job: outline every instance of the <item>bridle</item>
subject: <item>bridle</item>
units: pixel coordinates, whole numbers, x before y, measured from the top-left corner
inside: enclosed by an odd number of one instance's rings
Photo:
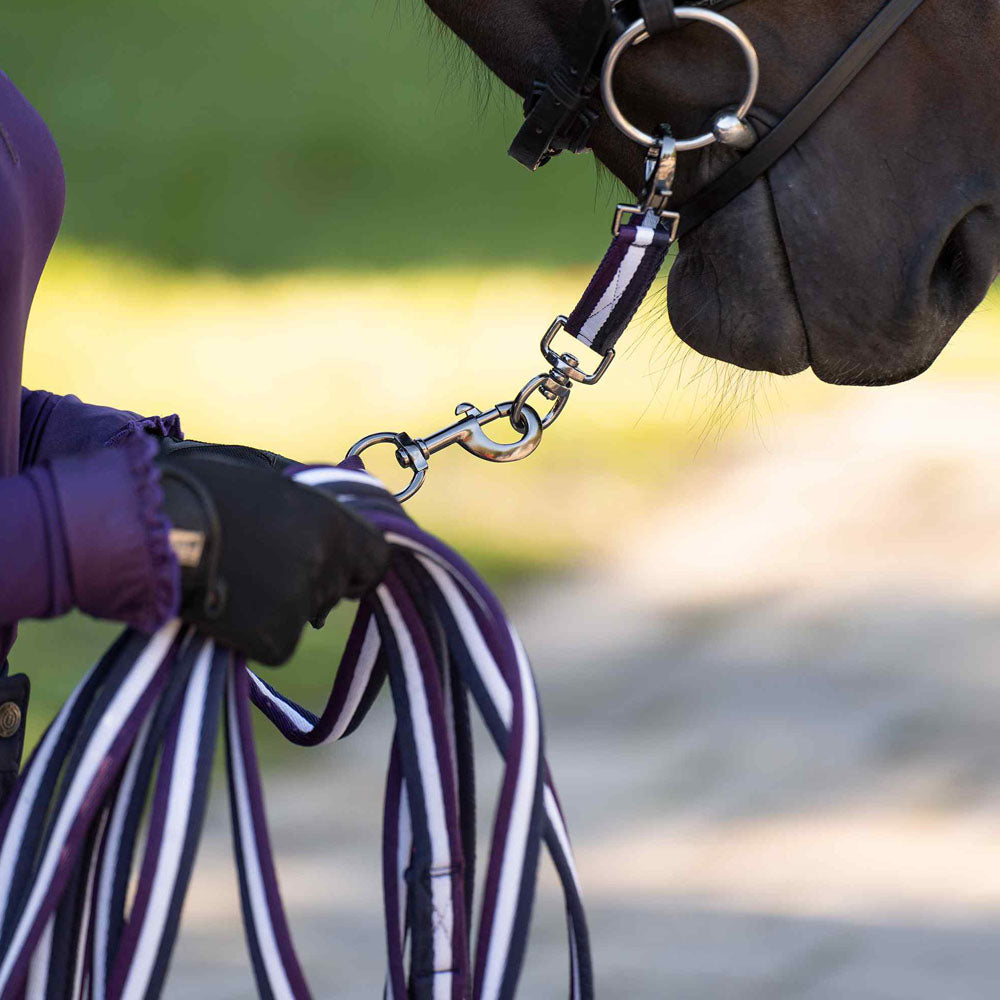
[[[672,2],[642,2],[635,0],[585,0],[576,20],[575,30],[565,41],[563,55],[545,80],[536,80],[524,102],[525,121],[512,142],[508,154],[532,171],[544,165],[554,156],[566,150],[576,153],[588,152],[590,136],[600,116],[599,88],[607,109],[607,88],[600,88],[603,67],[610,49],[641,22],[640,31],[656,34],[677,30],[695,18],[685,16],[684,11],[714,14],[746,0],[694,0],[684,8],[675,8]],[[640,141],[619,113],[616,122],[630,137]],[[733,24],[706,18],[725,30]],[[708,138],[697,147],[707,145],[715,140]],[[633,36],[625,45],[638,44]],[[608,109],[614,121],[617,113]]]
[[[561,414],[575,385],[593,385],[605,374],[615,355],[615,346],[648,291],[673,243],[727,205],[770,169],[823,114],[924,0],[888,0],[845,51],[771,131],[759,139],[746,119],[756,97],[760,70],[753,43],[737,24],[719,12],[746,0],[692,0],[691,6],[675,6],[673,0],[584,0],[572,33],[565,40],[563,54],[544,81],[536,81],[525,102],[525,120],[510,146],[509,154],[533,171],[562,151],[584,152],[602,109],[621,132],[646,150],[645,181],[636,203],[617,205],[612,226],[613,242],[576,307],[568,316],[558,315],[541,339],[541,352],[550,369],[530,379],[512,399],[483,412],[469,402],[455,408],[460,419],[423,439],[401,432],[379,432],[361,439],[347,452],[350,459],[379,443],[393,444],[398,465],[411,472],[410,482],[395,496],[401,503],[416,493],[425,481],[431,455],[454,444],[489,462],[512,462],[534,453],[544,432]],[[614,72],[621,54],[651,37],[672,32],[695,20],[725,31],[741,48],[747,69],[748,85],[739,105],[716,114],[708,131],[691,138],[674,138],[667,127],[648,135],[625,118],[614,96]],[[743,153],[735,163],[681,206],[670,206],[678,153],[704,148],[717,142]],[[587,373],[575,355],[554,348],[555,337],[562,329],[601,356],[594,371]],[[502,417],[508,420],[520,438],[511,444],[494,441],[483,428]],[[541,416],[528,401],[537,392],[552,406]]]
[[[677,236],[690,232],[729,203],[766,172],[804,135],[896,32],[924,0],[889,0],[828,70],[760,142],[745,121],[757,86],[756,57],[747,54],[748,38],[734,23],[717,12],[748,0],[693,0],[689,6],[675,8],[672,0],[585,0],[574,35],[563,58],[545,81],[536,81],[525,103],[525,120],[510,146],[509,155],[533,171],[564,150],[584,152],[599,115],[593,107],[598,91],[610,120],[628,138],[650,149],[659,139],[641,132],[622,115],[613,94],[612,75],[619,56],[627,49],[654,35],[671,32],[699,19],[729,32],[748,56],[749,81],[747,95],[735,111],[722,111],[713,119],[712,130],[693,141],[675,143],[679,153],[717,143],[748,151],[721,175],[676,210],[680,218]]]

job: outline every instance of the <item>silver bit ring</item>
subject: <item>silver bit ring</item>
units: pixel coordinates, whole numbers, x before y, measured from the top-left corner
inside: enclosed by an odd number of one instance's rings
[[[659,142],[655,137],[637,128],[624,115],[618,105],[613,92],[613,74],[619,58],[625,50],[650,38],[643,18],[630,25],[609,48],[601,70],[601,93],[604,105],[612,122],[626,136],[646,148],[653,148]],[[742,29],[729,19],[711,10],[691,7],[677,7],[674,13],[679,20],[701,21],[723,30],[739,44],[745,58],[748,74],[748,86],[742,101],[734,114],[743,121],[755,101],[759,82],[759,62],[754,46]],[[703,148],[718,141],[715,134],[710,131],[692,138],[677,140],[676,151],[683,152]]]

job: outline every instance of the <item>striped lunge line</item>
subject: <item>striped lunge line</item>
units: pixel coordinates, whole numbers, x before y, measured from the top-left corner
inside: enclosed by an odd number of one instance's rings
[[[644,299],[661,267],[672,242],[670,231],[652,211],[642,217],[634,216],[631,223],[621,227],[583,295],[566,322],[566,331],[601,355],[613,349]]]
[[[552,858],[566,896],[570,1000],[588,1000],[594,994],[586,923],[566,826],[544,757],[541,715],[528,658],[495,597],[461,558],[410,520],[378,481],[354,465],[303,469],[297,479],[329,493],[381,528],[396,553],[385,581],[361,603],[326,703],[319,716],[297,704],[247,667],[242,659],[174,621],[151,638],[127,631],[84,678],[43,736],[0,820],[0,1000],[154,1000],[162,991],[201,832],[220,720],[225,748],[234,847],[248,948],[261,997],[300,1000],[311,997],[284,914],[271,848],[250,715],[253,703],[290,742],[307,747],[344,738],[360,725],[387,679],[396,716],[385,793],[382,861],[388,965],[384,989],[387,1000],[507,1000],[514,997],[527,945],[539,857],[543,844]],[[503,761],[482,890],[476,899],[476,802],[471,727],[472,708],[480,714]]]

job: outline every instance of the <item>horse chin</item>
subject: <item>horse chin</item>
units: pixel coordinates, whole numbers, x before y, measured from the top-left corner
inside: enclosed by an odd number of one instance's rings
[[[739,198],[738,219],[732,218],[736,205],[710,218],[682,240],[669,277],[668,302],[671,323],[678,337],[700,354],[750,370],[786,375],[798,373],[810,366],[808,342],[776,224],[769,191],[763,181],[758,181]]]
[[[722,222],[722,217],[710,219],[684,240],[669,276],[668,304],[671,322],[677,337],[700,354],[748,370],[791,376],[810,368],[819,380],[836,385],[885,386],[912,379],[928,369],[948,342],[957,324],[931,324],[935,329],[907,329],[904,339],[868,337],[864,324],[853,324],[838,308],[838,303],[796,295],[783,245],[776,232],[766,189],[754,194],[758,202],[752,211],[743,199],[738,226]]]
[[[810,367],[819,380],[837,385],[884,386],[906,381],[923,373],[931,366],[962,322],[987,293],[1000,268],[1000,212],[991,201],[970,210],[964,206],[946,210],[929,227],[920,253],[888,255],[875,240],[870,256],[857,262],[858,246],[832,234],[818,233],[796,201],[775,202],[768,183],[760,180],[734,202],[681,240],[679,253],[670,274],[668,300],[671,323],[679,338],[700,354],[746,369],[783,375],[796,374]],[[908,262],[904,269],[879,271],[881,264],[899,258]]]
[[[897,356],[889,360],[846,360],[832,355],[828,357],[816,356],[812,364],[813,372],[821,381],[836,385],[875,387],[893,385],[910,380],[922,374],[931,367],[950,337],[950,333],[942,339],[939,345],[929,351],[912,352],[912,356],[906,356],[907,352],[897,350]]]

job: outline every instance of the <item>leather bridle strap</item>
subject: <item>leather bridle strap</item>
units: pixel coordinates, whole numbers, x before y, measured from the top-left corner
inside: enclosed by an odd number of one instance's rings
[[[675,13],[673,0],[638,0],[639,11],[646,25],[647,30],[650,35],[654,35],[674,30],[678,27],[678,20]]]
[[[584,0],[563,43],[560,59],[546,79],[535,81],[524,103],[525,120],[509,147],[508,154],[529,169],[535,170],[564,150],[581,153],[587,150],[590,136],[600,112],[595,97],[599,81],[598,70],[623,8],[611,0]],[[651,34],[677,28],[673,0],[640,0],[637,10],[645,19]],[[688,0],[688,5],[718,10],[740,3],[745,0]],[[635,10],[629,4],[630,18],[635,16]]]
[[[587,142],[599,112],[590,106],[598,81],[593,68],[597,65],[612,22],[612,12],[609,0],[585,0],[560,58],[546,80],[534,82],[524,104],[525,120],[509,147],[508,154],[532,171],[548,162],[550,158],[565,149],[580,153],[587,148]]]
[[[919,6],[924,0],[890,0],[826,73],[775,127],[736,163],[677,210],[681,218],[678,235],[689,233],[715,213],[728,204],[773,166],[823,114]]]

